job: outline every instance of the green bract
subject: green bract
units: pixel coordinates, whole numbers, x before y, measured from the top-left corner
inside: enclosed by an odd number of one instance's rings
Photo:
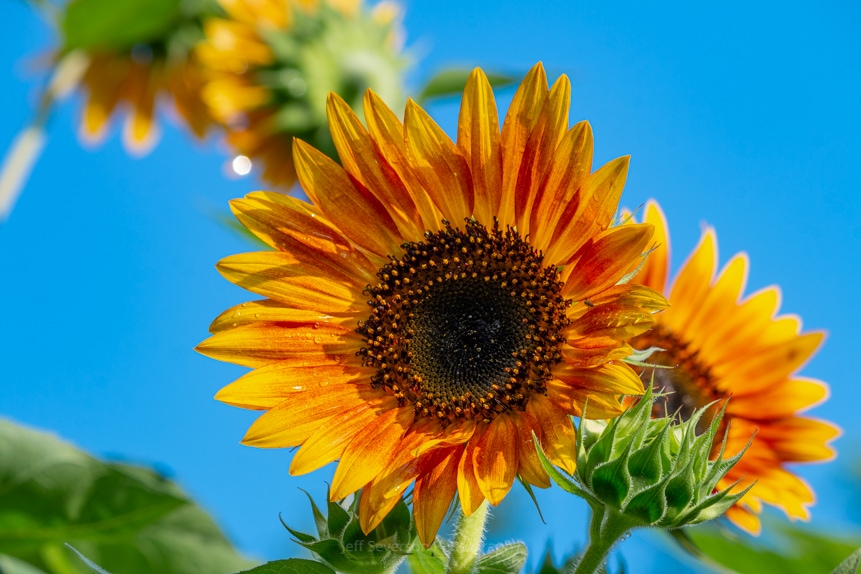
[[[411,525],[410,511],[404,502],[400,501],[376,529],[366,535],[362,532],[358,517],[358,497],[348,506],[333,502],[328,502],[328,515],[324,516],[309,495],[316,523],[317,537],[297,531],[284,524],[285,528],[296,538],[299,544],[310,550],[324,562],[337,571],[349,574],[380,574],[393,572],[410,550],[416,535],[415,530]]]
[[[585,498],[596,513],[609,511],[625,530],[645,526],[673,528],[699,523],[719,516],[744,496],[751,486],[735,494],[729,493],[735,485],[717,491],[717,484],[738,461],[746,449],[724,460],[725,437],[715,461],[710,459],[725,407],[715,414],[706,431],[697,435],[697,425],[715,405],[709,405],[697,410],[687,421],[678,421],[670,417],[651,419],[653,399],[651,385],[640,400],[620,416],[608,422],[581,419],[577,435],[577,467],[575,476],[571,477],[552,466],[539,447],[538,454],[545,469],[553,480],[567,491]]]

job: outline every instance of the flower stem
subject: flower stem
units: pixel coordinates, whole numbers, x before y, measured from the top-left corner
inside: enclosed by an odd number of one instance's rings
[[[488,512],[488,504],[486,500],[471,514],[467,517],[461,513],[458,522],[453,546],[446,570],[446,574],[470,574],[480,550],[484,532],[484,527]]]
[[[604,508],[598,507],[592,514],[589,531],[590,537],[586,548],[571,574],[595,574],[605,561],[610,550],[634,525],[622,515],[611,508]]]

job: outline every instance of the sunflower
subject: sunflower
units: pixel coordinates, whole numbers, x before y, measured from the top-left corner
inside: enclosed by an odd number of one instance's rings
[[[534,432],[551,461],[573,473],[576,454],[570,415],[580,415],[587,399],[589,417],[608,418],[621,414],[620,395],[643,393],[638,374],[622,360],[633,352],[625,341],[653,325],[653,313],[667,305],[663,297],[649,288],[620,282],[641,264],[653,231],[651,224],[611,226],[627,173],[628,157],[615,159],[591,174],[592,133],[586,121],[568,128],[570,81],[563,75],[550,90],[541,64],[532,69],[517,90],[501,131],[492,90],[482,70],[472,72],[465,89],[455,144],[414,101],[407,102],[404,123],[369,89],[363,98],[367,130],[345,101],[333,94],[327,99],[331,130],[343,167],[299,139],[293,147],[298,177],[311,203],[278,193],[256,192],[230,204],[239,221],[276,250],[230,256],[217,265],[229,281],[267,298],[228,309],[211,324],[212,336],[197,347],[202,354],[255,369],[220,391],[215,398],[233,406],[265,411],[249,429],[242,442],[256,447],[298,447],[289,472],[303,475],[340,458],[331,487],[333,501],[362,489],[359,505],[361,528],[370,533],[413,482],[412,501],[420,540],[430,545],[456,493],[464,513],[471,514],[485,499],[495,506],[506,496],[516,476],[538,487],[550,486],[531,439]]]
[[[293,138],[297,136],[334,156],[335,152],[326,125],[325,95],[332,91],[342,95],[353,108],[360,108],[363,91],[372,86],[386,101],[404,102],[401,78],[406,62],[397,51],[395,16],[390,4],[382,4],[369,13],[358,0],[263,0],[218,0],[229,17],[209,19],[204,26],[205,37],[195,51],[207,69],[203,98],[213,114],[225,126],[228,145],[238,153],[247,156],[262,167],[262,178],[285,191],[295,183],[295,169],[291,160]]]
[[[88,62],[80,82],[87,93],[81,120],[81,137],[86,141],[97,143],[103,138],[110,119],[119,109],[125,109],[126,115],[123,130],[123,141],[128,150],[142,155],[149,151],[157,139],[157,125],[154,118],[157,99],[166,95],[170,96],[176,110],[195,135],[202,138],[213,120],[200,100],[203,81],[200,65],[193,55],[169,56],[161,50],[161,46],[139,45],[127,50],[97,50],[88,54]]]
[[[739,481],[736,492],[757,481],[752,490],[726,513],[729,519],[744,530],[756,534],[762,528],[758,517],[764,502],[782,509],[792,519],[807,519],[814,495],[810,487],[786,467],[787,463],[828,461],[836,455],[828,442],[839,435],[839,429],[830,423],[798,414],[827,398],[829,389],[825,383],[795,375],[823,342],[824,332],[801,332],[801,319],[792,315],[776,316],[780,303],[780,289],[774,285],[743,298],[748,266],[747,254],[739,253],[717,274],[717,241],[714,229],[706,228],[699,243],[670,286],[667,282],[669,263],[669,237],[663,213],[657,203],[650,201],[645,208],[644,221],[655,225],[656,250],[651,253],[635,281],[667,294],[671,308],[657,316],[656,327],[630,341],[636,349],[663,348],[650,357],[649,362],[673,368],[647,369],[641,374],[645,379],[654,376],[656,390],[671,393],[653,409],[656,416],[678,411],[683,418],[710,402],[726,403],[727,453],[740,452],[756,432],[749,450],[717,487],[723,489]]]

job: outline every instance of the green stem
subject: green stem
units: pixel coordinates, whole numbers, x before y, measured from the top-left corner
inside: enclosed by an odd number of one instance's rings
[[[471,574],[480,550],[484,532],[484,527],[488,512],[488,504],[485,500],[472,514],[466,516],[461,513],[458,522],[453,547],[446,570],[446,574]]]
[[[571,574],[595,574],[605,561],[610,550],[633,526],[623,515],[611,508],[603,509],[599,507],[592,514],[589,530],[590,538],[586,548]]]

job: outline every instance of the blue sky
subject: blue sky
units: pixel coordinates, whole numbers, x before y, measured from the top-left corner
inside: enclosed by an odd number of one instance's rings
[[[752,259],[748,292],[777,282],[783,288],[783,312],[802,315],[805,327],[830,332],[825,346],[802,372],[830,383],[832,399],[812,412],[845,428],[836,463],[798,469],[820,494],[813,521],[824,528],[850,524],[849,492],[839,475],[859,462],[861,389],[857,374],[861,244],[861,112],[858,105],[861,88],[861,10],[856,3],[721,3],[719,9],[699,3],[617,3],[537,2],[527,10],[523,1],[473,2],[440,0],[405,3],[407,44],[420,59],[410,79],[415,86],[445,64],[480,65],[521,74],[541,59],[552,79],[564,72],[573,80],[571,120],[589,119],[595,133],[596,165],[620,155],[633,155],[623,203],[634,208],[652,196],[662,201],[672,232],[675,269],[695,244],[703,222],[716,226],[722,263],[741,250]],[[80,101],[73,97],[54,114],[47,146],[10,219],[0,227],[0,297],[7,321],[0,334],[0,416],[54,431],[91,452],[159,466],[168,471],[215,516],[243,551],[268,560],[298,552],[276,518],[296,513],[295,525],[312,528],[300,486],[322,497],[332,468],[299,479],[288,475],[289,452],[245,448],[237,443],[255,415],[213,402],[213,394],[244,370],[201,357],[192,351],[217,313],[251,296],[223,280],[213,268],[216,260],[250,247],[211,218],[231,199],[263,186],[252,178],[229,180],[222,173],[227,155],[217,140],[195,142],[180,129],[165,123],[160,144],[144,159],[131,158],[123,151],[117,129],[100,148],[85,149],[75,137]],[[50,47],[53,35],[24,2],[9,3],[0,22],[0,147],[6,147],[32,111],[38,86],[22,60]],[[543,525],[522,493],[508,498],[499,509],[491,540],[525,538],[536,558],[549,538],[560,553],[584,538],[585,505],[552,490],[539,495],[548,525]],[[622,550],[633,573],[652,571],[663,552],[654,534],[644,533],[624,543]],[[458,102],[430,105],[430,113],[453,135]],[[498,103],[505,109],[512,92],[501,92]]]

